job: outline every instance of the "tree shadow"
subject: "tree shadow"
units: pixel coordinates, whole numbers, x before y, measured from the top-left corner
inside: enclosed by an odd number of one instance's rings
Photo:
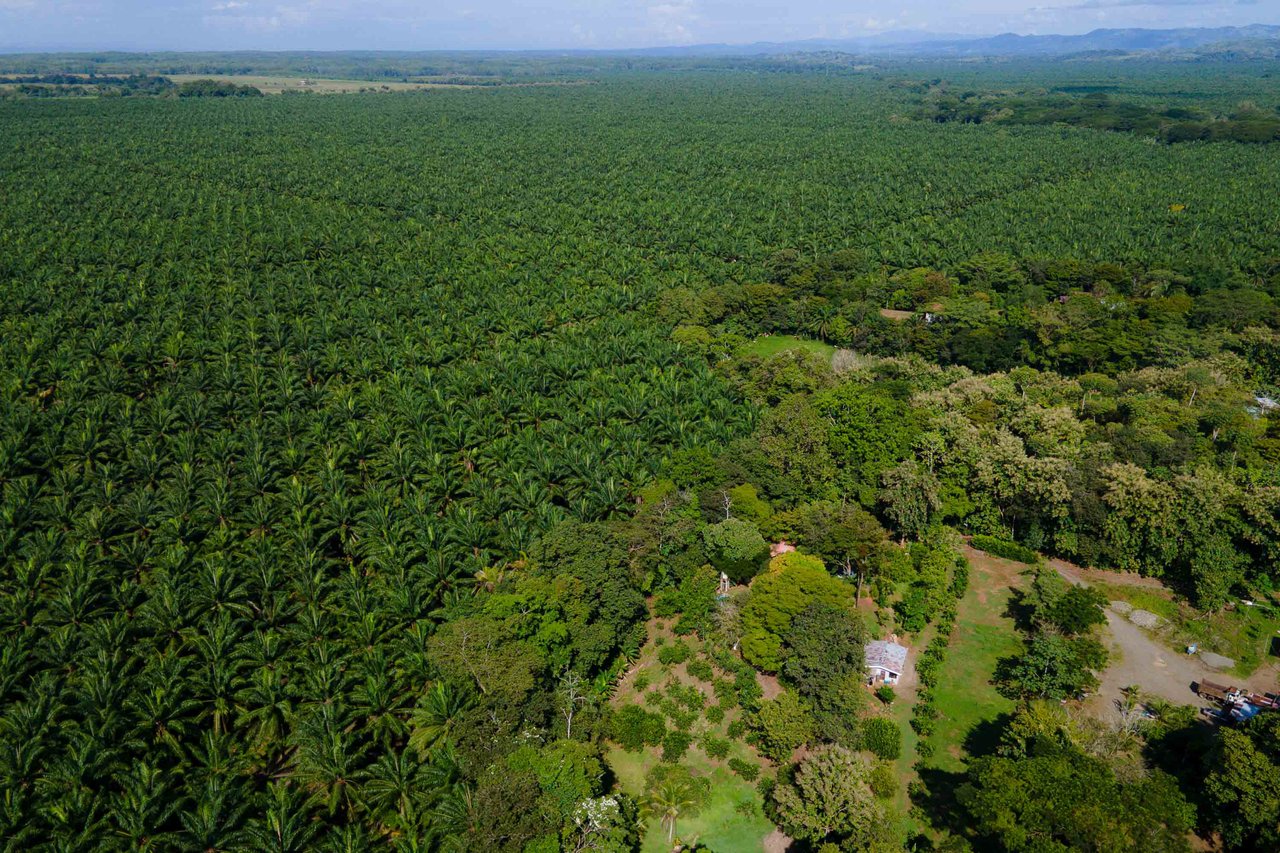
[[[923,792],[914,791],[912,795],[912,804],[920,809],[934,828],[947,831],[953,834],[960,835],[964,834],[966,827],[966,813],[955,795],[966,780],[965,774],[931,767],[920,767],[918,773]]]
[[[1009,712],[1005,712],[992,719],[982,721],[970,728],[966,734],[963,742],[963,746],[968,755],[975,759],[984,756],[995,754],[1000,743],[1001,737],[1014,716]]]
[[[957,795],[968,779],[965,771],[951,771],[933,767],[918,767],[921,790],[912,791],[912,804],[922,811],[933,828],[947,833],[955,839],[966,839],[969,846],[962,848],[976,851],[997,850],[988,840],[973,837],[970,831],[970,820]],[[992,719],[980,722],[969,729],[964,738],[962,746],[970,760],[994,754],[1013,714],[1005,712]],[[920,849],[935,849],[931,845]],[[954,849],[949,846],[939,849]]]
[[[1002,615],[1012,620],[1018,631],[1024,634],[1029,634],[1034,631],[1035,625],[1033,616],[1034,610],[1028,600],[1028,596],[1025,591],[1015,588],[1010,590],[1010,596],[1005,611]]]

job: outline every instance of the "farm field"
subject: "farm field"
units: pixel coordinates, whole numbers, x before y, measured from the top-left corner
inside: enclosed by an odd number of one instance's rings
[[[425,81],[418,82],[351,80],[333,79],[321,77],[293,76],[193,74],[175,74],[168,77],[175,83],[180,84],[197,80],[212,80],[257,88],[267,95],[277,95],[286,93],[345,94],[364,92],[406,92],[445,88],[466,88],[465,84],[448,84]]]

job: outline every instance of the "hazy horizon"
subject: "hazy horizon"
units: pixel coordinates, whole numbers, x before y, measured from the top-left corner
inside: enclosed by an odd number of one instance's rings
[[[859,38],[900,31],[978,36],[1010,32],[1025,34],[1078,34],[1101,28],[1164,28],[1238,26],[1280,21],[1280,0],[1047,0],[1040,7],[1003,0],[971,0],[947,6],[916,0],[896,4],[798,0],[788,3],[765,0],[547,0],[535,6],[515,0],[478,0],[453,4],[403,0],[161,0],[0,0],[0,51],[160,50],[469,50],[630,49],[686,45]]]

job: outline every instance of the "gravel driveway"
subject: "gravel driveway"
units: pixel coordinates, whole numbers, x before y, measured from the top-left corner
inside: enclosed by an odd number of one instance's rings
[[[1206,704],[1195,693],[1192,685],[1204,678],[1216,682],[1245,687],[1258,692],[1275,691],[1276,687],[1274,675],[1269,667],[1262,667],[1247,680],[1215,672],[1194,656],[1169,649],[1118,613],[1106,609],[1108,633],[1106,640],[1112,652],[1112,663],[1100,677],[1100,688],[1086,703],[1096,711],[1107,712],[1113,710],[1123,687],[1136,684],[1146,693],[1179,704]],[[1073,584],[1088,585],[1069,565],[1056,560],[1052,564],[1062,577]]]

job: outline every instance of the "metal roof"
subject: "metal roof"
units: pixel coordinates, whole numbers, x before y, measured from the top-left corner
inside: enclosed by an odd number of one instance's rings
[[[867,644],[865,648],[866,663],[868,667],[877,667],[898,673],[902,672],[905,666],[908,650],[898,643],[885,640],[876,640]]]

